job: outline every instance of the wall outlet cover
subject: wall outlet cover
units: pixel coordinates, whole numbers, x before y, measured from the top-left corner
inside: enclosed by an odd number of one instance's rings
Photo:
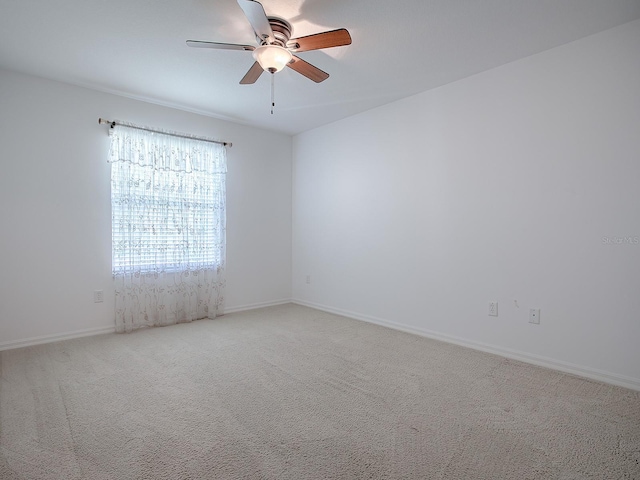
[[[533,308],[529,310],[529,323],[536,324],[540,324],[540,309],[533,309]]]
[[[494,302],[489,302],[488,313],[489,316],[498,316],[498,302],[496,301]]]

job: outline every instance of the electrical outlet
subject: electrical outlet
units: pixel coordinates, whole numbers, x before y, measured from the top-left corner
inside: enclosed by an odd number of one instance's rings
[[[310,284],[311,282],[311,277],[312,276],[308,275],[306,277],[306,284]]]
[[[489,302],[488,311],[488,315],[491,316],[498,316],[498,303],[497,301],[495,302]]]
[[[94,303],[102,303],[104,300],[104,295],[103,290],[97,290],[95,291],[94,292]]]
[[[536,324],[540,324],[540,309],[530,309],[529,312],[529,323]]]

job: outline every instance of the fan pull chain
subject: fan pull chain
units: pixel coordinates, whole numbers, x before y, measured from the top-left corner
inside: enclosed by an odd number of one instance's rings
[[[274,94],[274,78],[275,76],[272,72],[271,77],[271,113],[273,116],[274,112],[275,103]]]

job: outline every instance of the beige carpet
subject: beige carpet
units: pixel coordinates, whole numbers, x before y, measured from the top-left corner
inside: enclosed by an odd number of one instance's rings
[[[106,335],[0,352],[0,479],[12,479],[376,479],[640,479],[640,393],[563,374],[290,304],[170,327],[151,329],[127,335]]]

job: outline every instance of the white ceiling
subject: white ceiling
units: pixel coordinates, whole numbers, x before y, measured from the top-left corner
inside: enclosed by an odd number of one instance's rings
[[[295,134],[377,106],[475,74],[621,24],[640,18],[640,0],[262,0],[267,15],[283,17],[292,23],[295,37],[343,27],[351,31],[353,45],[298,54],[332,76],[319,85],[288,69],[275,75],[276,113],[270,116],[270,78],[264,73],[253,86],[238,83],[254,61],[250,52],[188,48],[185,44],[186,39],[255,44],[252,29],[235,0],[0,0],[0,67],[137,98],[271,130]]]

